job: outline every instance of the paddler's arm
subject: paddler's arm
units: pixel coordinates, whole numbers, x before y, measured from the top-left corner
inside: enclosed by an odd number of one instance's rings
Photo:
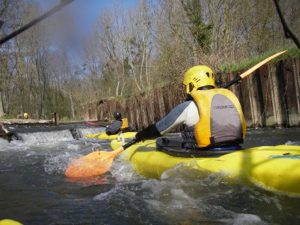
[[[152,124],[146,128],[136,134],[136,139],[137,141],[141,141],[149,139],[153,139],[167,133],[178,126],[182,124],[187,124],[185,125],[191,126],[195,124],[199,119],[199,116],[196,104],[192,101],[186,101],[178,105],[168,114],[155,124]]]

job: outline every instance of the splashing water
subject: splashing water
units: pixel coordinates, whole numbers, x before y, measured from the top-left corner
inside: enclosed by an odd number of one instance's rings
[[[179,165],[163,173],[160,179],[146,179],[136,174],[130,165],[119,158],[115,160],[110,172],[102,176],[88,179],[72,180],[65,178],[63,173],[69,161],[89,153],[97,148],[106,149],[110,142],[102,143],[85,139],[74,140],[66,133],[53,134],[52,132],[38,134],[36,132],[31,135],[41,135],[41,138],[27,136],[24,142],[20,140],[15,140],[9,143],[0,139],[0,197],[0,218],[14,218],[23,223],[32,225],[49,224],[83,224],[96,225],[101,224],[120,225],[151,225],[183,225],[188,224],[192,225],[205,224],[209,225],[232,224],[260,224],[283,224],[298,225],[300,220],[299,210],[300,198],[293,198],[272,193],[256,187],[245,185],[240,180],[228,180],[218,174],[210,174],[197,168],[195,164],[188,167]],[[273,132],[257,130],[249,131],[247,144],[258,145],[262,143],[271,144],[274,138],[282,144],[299,140],[299,129],[287,130],[288,135],[282,135],[283,131]]]
[[[68,141],[74,140],[74,139],[70,130],[60,130],[62,131],[43,132],[26,133],[22,133],[18,134],[22,140],[22,141],[28,145],[41,145],[47,143],[55,143],[59,142]]]

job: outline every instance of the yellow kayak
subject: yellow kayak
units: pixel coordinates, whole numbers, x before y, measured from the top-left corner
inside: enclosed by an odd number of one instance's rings
[[[119,134],[113,135],[108,135],[104,132],[100,133],[92,134],[88,134],[84,137],[89,138],[97,138],[103,140],[112,140],[120,138],[128,139],[129,138],[134,138],[136,134],[136,132],[127,132]]]
[[[0,225],[23,225],[19,222],[14,220],[8,219],[3,219],[1,220],[0,221]]]
[[[224,155],[211,158],[200,158],[181,157],[173,156],[163,152],[156,150],[155,140],[149,140],[134,145],[125,150],[121,155],[126,160],[130,161],[134,169],[140,174],[149,178],[159,178],[163,172],[179,164],[193,165],[197,164],[197,168],[215,173],[221,173],[228,177],[235,178],[239,178],[245,181],[250,182],[265,189],[295,196],[300,196],[300,146],[279,145],[277,146],[264,146],[235,151]],[[111,142],[111,146],[114,150],[120,147],[121,143],[116,140]]]

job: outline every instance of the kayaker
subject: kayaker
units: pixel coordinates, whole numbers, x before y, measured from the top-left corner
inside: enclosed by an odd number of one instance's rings
[[[241,106],[239,101],[231,90],[216,87],[215,82],[215,75],[210,67],[203,65],[197,65],[186,71],[184,75],[183,82],[186,92],[188,96],[187,100],[173,108],[170,113],[154,124],[152,124],[136,134],[136,140],[140,141],[157,138],[169,132],[180,125],[185,125],[182,135],[182,139],[181,147],[189,149],[205,149],[220,146],[225,146],[242,143],[245,137],[246,129],[246,125]]]
[[[109,135],[117,134],[121,132],[121,131],[124,132],[130,131],[130,129],[128,123],[128,119],[126,118],[122,118],[122,117],[121,113],[116,111],[113,115],[115,120],[109,125],[106,128],[106,134]]]

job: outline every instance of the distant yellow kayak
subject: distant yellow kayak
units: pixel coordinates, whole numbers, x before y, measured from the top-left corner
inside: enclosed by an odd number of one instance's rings
[[[249,182],[268,190],[279,192],[295,196],[300,196],[300,146],[290,146],[286,145],[270,146],[264,146],[235,151],[221,156],[207,158],[203,157],[195,158],[173,156],[163,152],[156,150],[155,140],[150,140],[133,145],[126,150],[120,155],[126,160],[130,161],[134,169],[140,174],[149,178],[159,178],[163,172],[179,164],[192,165],[196,165],[199,170],[206,170],[215,173],[221,173],[228,177],[235,178],[239,178],[244,181]],[[110,145],[114,150],[122,146],[120,142],[113,140]]]
[[[23,225],[19,222],[14,220],[8,219],[2,219],[4,220],[0,220],[0,225]]]
[[[84,137],[89,138],[97,138],[103,140],[112,140],[120,138],[124,138],[125,139],[130,138],[134,138],[136,134],[136,132],[125,132],[120,134],[112,135],[108,135],[104,132],[100,133],[94,134],[88,134]]]

